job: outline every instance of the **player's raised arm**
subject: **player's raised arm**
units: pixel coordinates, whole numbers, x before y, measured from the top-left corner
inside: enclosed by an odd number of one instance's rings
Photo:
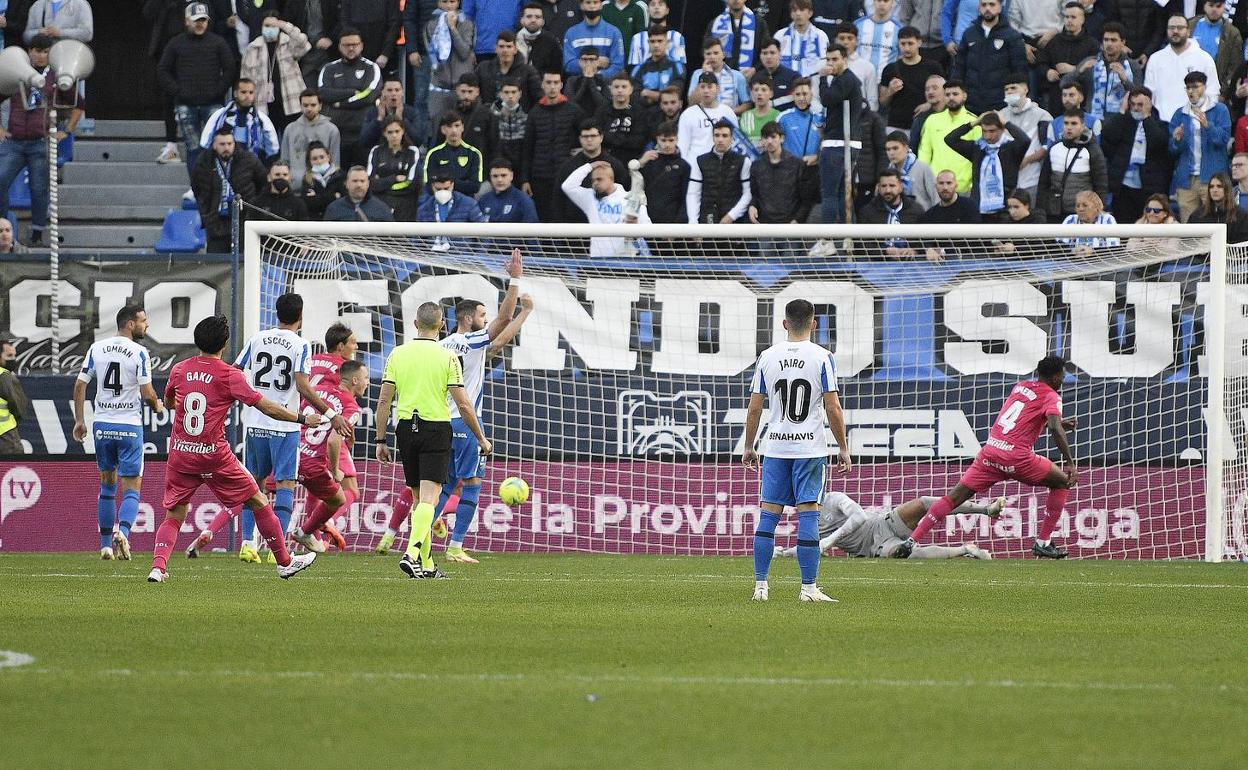
[[[478,441],[480,452],[483,456],[489,456],[492,452],[492,443],[486,438],[472,403],[463,387],[450,387],[449,392],[459,410],[461,418],[467,425]]]
[[[823,394],[824,407],[830,426],[839,449],[838,467],[841,473],[848,473],[852,466],[847,438],[844,414],[836,391],[828,391]]]
[[[1061,418],[1060,414],[1049,414],[1046,418],[1047,426],[1052,435],[1065,462],[1068,481],[1068,486],[1073,487],[1077,480],[1077,467],[1072,455],[1066,433],[1066,422]],[[1070,427],[1073,427],[1073,421],[1070,421]]]
[[[304,372],[296,372],[295,377],[296,388],[301,397],[315,409],[319,415],[323,415],[324,419],[329,420],[335,432],[341,436],[349,436],[353,430],[344,418],[340,415],[316,393],[308,374]]]
[[[762,393],[754,392],[751,396],[747,410],[743,456],[743,462],[747,468],[754,470],[758,468],[758,456],[754,447],[757,434],[765,402],[765,397]]]
[[[521,312],[507,324],[497,338],[491,338],[491,344],[487,352],[487,356],[492,357],[496,355],[508,344],[514,339],[527,319],[534,309],[534,305],[531,295],[526,293],[520,298]]]
[[[515,312],[523,270],[523,260],[521,251],[514,247],[506,269],[510,278],[507,290],[495,318],[487,327],[489,338],[493,343],[497,337],[502,335],[511,322]],[[507,342],[499,342],[497,346],[502,347]]]
[[[376,457],[380,462],[387,463],[391,461],[391,454],[387,443],[388,431],[392,403],[396,392],[394,383],[390,381],[383,381],[380,393],[375,417],[376,421],[375,449]]]

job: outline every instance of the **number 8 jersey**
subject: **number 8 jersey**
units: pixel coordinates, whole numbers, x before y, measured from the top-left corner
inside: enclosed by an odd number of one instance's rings
[[[251,336],[234,364],[243,370],[251,387],[266,397],[284,406],[292,412],[298,412],[299,398],[294,377],[297,373],[310,374],[311,345],[296,332],[288,329],[272,328]],[[244,427],[283,433],[300,431],[299,424],[273,420],[252,407],[248,407],[243,414]]]
[[[751,393],[757,393],[769,398],[769,412],[766,435],[761,455],[780,458],[808,458],[828,455],[830,443],[823,404],[823,394],[837,390],[834,358],[829,351],[809,341],[786,342],[770,346],[759,358],[751,387]]]

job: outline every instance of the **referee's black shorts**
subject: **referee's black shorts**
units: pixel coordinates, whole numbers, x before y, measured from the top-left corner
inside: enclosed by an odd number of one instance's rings
[[[418,488],[421,481],[430,481],[441,485],[446,483],[452,448],[452,430],[450,422],[432,422],[416,418],[399,421],[396,436],[397,449],[403,466],[406,487]]]

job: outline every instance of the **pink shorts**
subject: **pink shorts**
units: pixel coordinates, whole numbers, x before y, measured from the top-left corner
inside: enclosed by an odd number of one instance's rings
[[[340,451],[339,458],[339,465],[344,477],[356,477],[357,473],[353,458],[348,448],[344,446]]]
[[[233,454],[225,454],[215,458],[207,459],[196,469],[181,469],[167,464],[165,491],[163,504],[166,511],[188,503],[201,485],[207,485],[219,502],[227,508],[232,508],[250,499],[259,492],[256,482]]]
[[[1015,453],[1002,452],[987,447],[982,450],[960,479],[962,485],[977,493],[982,493],[997,483],[1009,479],[1013,479],[1034,486],[1040,486],[1052,467],[1052,461],[1031,452]]]
[[[311,496],[323,501],[333,497],[340,491],[340,485],[331,475],[326,467],[322,465],[308,468],[299,467],[299,481],[307,490]]]

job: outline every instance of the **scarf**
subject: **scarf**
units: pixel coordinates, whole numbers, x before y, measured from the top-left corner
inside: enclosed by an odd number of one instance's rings
[[[514,109],[510,109],[500,100],[495,102],[491,109],[492,114],[498,122],[498,139],[505,141],[524,140],[526,133],[525,114],[518,103]]]
[[[452,52],[452,38],[450,29],[446,19],[445,12],[438,10],[433,33],[428,47],[433,66],[436,67],[448,61]]]
[[[981,214],[999,211],[1005,206],[1005,189],[1002,165],[999,156],[999,151],[1009,139],[1004,138],[992,145],[981,138],[976,141],[977,146],[983,151],[983,157],[980,163],[979,210]]]
[[[714,19],[709,30],[709,36],[718,39],[723,46],[725,53],[725,61],[736,70],[754,66],[754,53],[756,37],[756,21],[754,12],[746,7],[739,22],[733,19],[732,15],[726,10]],[[739,51],[733,44],[739,39]]]
[[[898,199],[896,206],[891,206],[880,197],[880,202],[886,211],[886,224],[891,225],[898,225],[902,224],[900,216],[905,200],[903,196]],[[905,239],[897,238],[885,240],[885,247],[905,248],[909,245]]]
[[[309,173],[312,179],[323,187],[327,186],[327,181],[338,169],[331,164],[329,170],[323,175],[317,173],[313,170],[309,169]]]
[[[230,217],[230,208],[235,196],[230,179],[232,168],[233,158],[223,164],[220,158],[216,158],[214,165],[221,182],[221,194],[218,206],[218,216],[224,219]]]
[[[899,168],[893,167],[900,174],[903,185],[903,194],[909,196],[913,196],[913,181],[910,174],[917,160],[917,156],[913,152],[909,152],[901,167]]]
[[[1109,114],[1119,113],[1122,101],[1126,94],[1127,89],[1118,76],[1111,72],[1103,57],[1097,57],[1092,72],[1092,82],[1093,88],[1091,113],[1099,118]],[[1130,67],[1124,63],[1124,69],[1128,82],[1133,84],[1133,77]]]
[[[524,56],[526,61],[530,60],[530,55],[532,40],[542,34],[542,30],[530,33],[526,28],[520,27],[516,33],[516,45],[519,52]]]
[[[224,112],[218,125],[213,127],[213,132],[222,126],[232,127],[236,142],[241,143],[245,148],[262,157],[274,154],[277,148],[269,147],[262,122],[255,107],[243,109],[238,106],[236,102],[232,100]]]
[[[1146,159],[1146,137],[1143,120],[1137,122],[1137,127],[1134,137],[1128,166],[1124,175],[1123,184],[1134,189],[1140,189],[1142,185],[1140,171]]]
[[[1189,143],[1192,160],[1190,173],[1194,175],[1201,173],[1202,154],[1201,127],[1199,123],[1194,117],[1194,107],[1190,102],[1186,102],[1180,110],[1186,117],[1184,130],[1186,134],[1184,138]],[[1197,107],[1206,114],[1212,109],[1216,102],[1207,92]]]

